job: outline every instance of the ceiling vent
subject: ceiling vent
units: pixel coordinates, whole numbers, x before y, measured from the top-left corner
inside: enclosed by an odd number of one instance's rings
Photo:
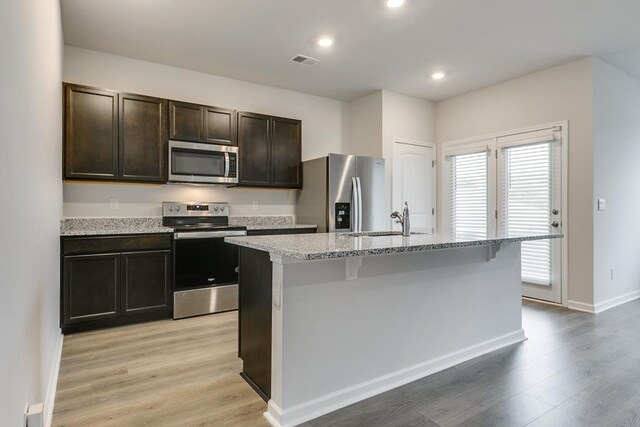
[[[297,55],[290,59],[290,61],[296,63],[304,65],[310,67],[314,66],[320,62],[318,59],[307,56],[301,54],[297,54]]]

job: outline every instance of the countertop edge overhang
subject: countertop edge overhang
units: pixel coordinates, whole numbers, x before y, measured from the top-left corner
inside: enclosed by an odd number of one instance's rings
[[[381,255],[471,247],[497,245],[508,243],[518,243],[526,241],[542,240],[564,238],[562,233],[497,237],[492,237],[459,241],[446,239],[432,242],[424,241],[429,238],[433,239],[433,235],[423,235],[404,237],[400,235],[390,236],[349,236],[338,233],[323,233],[319,234],[305,234],[285,236],[268,236],[226,237],[225,242],[274,254],[304,260],[323,260],[363,256]],[[334,248],[326,246],[327,235],[334,239],[344,239],[343,244],[351,238],[350,247]],[[296,249],[302,241],[308,245],[313,245],[314,240],[325,246],[315,249]],[[374,239],[379,246],[366,248],[362,247],[362,243],[370,243]]]

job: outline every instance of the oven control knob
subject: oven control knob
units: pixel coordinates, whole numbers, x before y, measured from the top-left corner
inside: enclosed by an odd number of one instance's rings
[[[173,211],[173,206],[169,206],[168,209],[169,211]]]
[[[175,209],[178,213],[180,210],[180,206],[175,206]]]
[[[220,211],[223,212],[225,211],[225,207],[223,205],[221,208],[220,206]]]
[[[219,207],[218,206],[214,206],[214,211],[217,212],[219,211]]]

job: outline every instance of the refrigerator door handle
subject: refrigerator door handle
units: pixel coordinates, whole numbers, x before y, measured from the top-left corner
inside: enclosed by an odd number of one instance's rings
[[[363,214],[362,209],[362,187],[360,179],[360,177],[356,177],[357,188],[358,194],[358,210],[357,208],[358,216],[358,232],[362,232],[362,218]]]
[[[359,215],[358,210],[358,189],[356,177],[352,177],[352,210],[353,214],[352,227],[352,232],[358,232],[358,219]]]

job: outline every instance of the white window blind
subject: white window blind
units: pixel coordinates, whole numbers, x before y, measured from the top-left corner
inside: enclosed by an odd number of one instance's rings
[[[488,184],[487,151],[455,155],[449,158],[450,164],[450,222],[451,228],[457,238],[474,237],[482,237],[486,235],[488,223],[487,211],[488,203]]]
[[[509,147],[503,149],[503,191],[502,195],[501,222],[503,229],[512,234],[529,234],[533,233],[546,234],[550,229],[552,192],[551,187],[552,159],[551,144],[547,142],[535,144]],[[551,285],[551,240],[540,240],[539,241],[523,242],[521,251],[522,265],[522,281],[539,285]]]

